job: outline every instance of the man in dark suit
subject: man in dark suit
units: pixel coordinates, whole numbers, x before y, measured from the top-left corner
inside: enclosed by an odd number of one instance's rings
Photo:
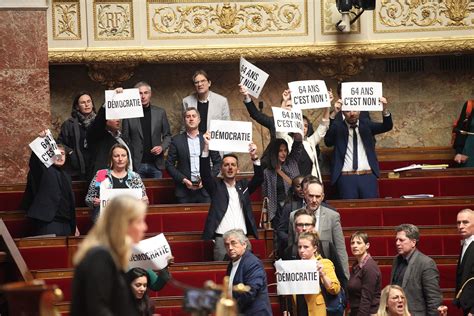
[[[204,147],[204,140],[198,129],[200,121],[200,115],[196,108],[189,107],[184,111],[185,132],[174,136],[171,142],[168,152],[168,157],[166,161],[166,169],[175,182],[175,194],[179,203],[210,203],[210,198],[203,186],[201,179],[199,166],[200,164],[200,156]],[[222,160],[219,152],[214,151],[210,151],[210,155],[212,163],[212,175],[217,176],[219,172]]]
[[[257,226],[255,220],[252,210],[250,195],[260,186],[263,181],[263,172],[256,152],[257,148],[255,144],[251,143],[249,147],[249,153],[254,166],[254,175],[250,181],[246,179],[236,180],[236,177],[239,172],[238,163],[238,158],[233,154],[225,154],[222,160],[221,171],[222,178],[213,177],[211,173],[209,154],[209,147],[210,133],[204,135],[205,144],[200,161],[200,170],[202,182],[204,187],[211,197],[211,202],[203,233],[203,240],[214,240],[214,260],[224,260],[226,252],[222,236],[227,231],[233,229],[242,229],[245,234],[250,234],[258,238]]]
[[[152,93],[150,85],[144,82],[138,82],[135,86],[139,91],[143,108],[144,116],[140,118],[123,119],[122,131],[123,137],[131,147],[133,167],[136,172],[143,178],[161,178],[164,167],[164,154],[171,141],[170,127],[165,110],[163,108],[151,105],[150,101]]]
[[[393,261],[391,275],[391,284],[395,284],[401,286],[405,292],[409,310],[412,316],[438,316],[438,310],[442,303],[442,296],[439,284],[439,272],[433,259],[423,254],[416,248],[419,241],[419,230],[415,225],[409,224],[402,224],[397,227],[396,244],[398,255]]]
[[[383,96],[380,100],[383,105],[383,122],[379,123],[366,119],[359,119],[360,112],[356,111],[343,111],[344,120],[331,119],[329,129],[326,134],[325,139],[326,146],[330,147],[334,146],[331,170],[331,185],[336,184],[341,199],[374,198],[378,197],[378,189],[377,178],[380,172],[375,151],[375,146],[374,135],[386,132],[391,130],[393,126],[391,115],[387,108],[387,101]]]
[[[470,209],[462,209],[457,216],[457,225],[458,231],[462,239],[463,247],[458,262],[456,274],[456,295],[455,304],[460,308],[462,308],[464,315],[474,316],[474,236],[474,211]]]
[[[225,232],[223,238],[226,251],[231,261],[228,265],[226,275],[229,276],[229,287],[231,291],[233,286],[242,283],[250,287],[249,292],[240,293],[232,291],[233,296],[237,303],[239,310],[239,315],[244,315],[261,316],[272,315],[272,312],[268,295],[266,274],[262,262],[247,248],[249,241],[244,232],[240,229],[234,229]]]

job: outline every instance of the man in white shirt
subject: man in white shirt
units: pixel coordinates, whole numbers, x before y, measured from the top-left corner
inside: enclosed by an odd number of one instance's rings
[[[258,238],[257,226],[254,218],[251,204],[250,195],[260,186],[263,181],[263,171],[260,165],[260,161],[256,152],[257,148],[255,144],[251,143],[249,147],[249,153],[254,166],[254,174],[250,181],[246,179],[237,180],[236,177],[239,172],[238,157],[233,154],[225,154],[222,160],[221,171],[222,178],[212,177],[209,159],[209,147],[210,133],[205,133],[204,138],[205,144],[201,155],[200,164],[200,170],[202,183],[211,198],[211,202],[203,233],[203,240],[214,240],[214,260],[224,260],[226,253],[222,237],[225,232],[232,229],[242,229],[245,234],[250,234]]]
[[[457,225],[458,231],[462,239],[462,248],[457,267],[456,274],[456,298],[454,301],[457,306],[463,310],[464,315],[473,316],[474,314],[474,211],[470,209],[462,209],[457,215]]]

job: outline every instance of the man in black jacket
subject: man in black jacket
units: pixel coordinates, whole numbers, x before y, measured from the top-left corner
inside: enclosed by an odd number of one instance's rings
[[[200,115],[197,109],[189,106],[184,112],[185,132],[175,135],[172,139],[168,152],[168,157],[166,161],[166,169],[176,184],[175,193],[179,203],[210,203],[210,198],[203,186],[200,174],[200,156],[204,147],[204,139],[198,128],[201,120]],[[209,152],[212,163],[212,175],[217,176],[220,169],[222,160],[218,151],[211,151]]]
[[[246,235],[250,234],[258,239],[257,227],[252,210],[250,196],[263,182],[263,172],[256,152],[257,148],[255,144],[251,143],[249,147],[249,153],[254,165],[254,175],[250,181],[246,179],[236,180],[236,177],[239,172],[238,165],[238,158],[233,154],[227,154],[223,157],[221,169],[222,178],[212,177],[209,158],[209,147],[210,133],[204,135],[205,144],[200,161],[200,169],[202,181],[204,187],[211,197],[211,203],[205,225],[203,235],[203,240],[215,240],[214,251],[214,260],[224,260],[226,253],[222,236],[226,232],[232,229],[242,229]]]
[[[474,314],[474,236],[474,211],[470,209],[462,209],[457,216],[457,225],[458,231],[462,239],[463,244],[456,272],[456,295],[455,304],[463,310],[464,315],[473,316]]]

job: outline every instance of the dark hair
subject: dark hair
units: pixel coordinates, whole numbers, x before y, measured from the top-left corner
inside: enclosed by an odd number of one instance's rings
[[[148,288],[150,280],[149,276],[146,270],[141,268],[137,267],[129,270],[126,274],[126,279],[129,286],[132,286],[132,282],[137,278],[145,276],[148,284],[147,289],[141,299],[136,299],[134,296],[139,312],[139,314],[143,316],[149,316],[153,315],[154,311],[154,305],[151,301],[148,295]]]
[[[312,215],[307,212],[306,209],[300,209],[296,211],[294,215],[294,222],[296,226],[296,221],[298,217],[303,215],[307,215],[312,217],[312,224],[315,225],[316,225],[316,218]]]
[[[206,80],[210,81],[210,80],[206,71],[201,69],[196,71],[195,72],[192,77],[192,81],[194,85],[195,78],[199,75],[205,76]]]
[[[91,99],[93,107],[92,106],[92,110],[95,114],[96,112],[94,102],[92,98],[90,93],[86,91],[81,91],[74,97],[72,105],[71,114],[72,117],[76,117],[76,114],[78,110],[79,104],[79,98],[83,96],[84,95],[88,95]]]
[[[283,139],[277,138],[272,140],[268,146],[268,160],[269,160],[267,165],[268,169],[273,169],[274,171],[277,167],[279,163],[278,157],[279,151],[281,145],[285,145],[288,152],[288,145],[286,141]]]
[[[355,231],[351,236],[350,241],[351,241],[355,238],[360,238],[364,243],[365,244],[369,243],[369,238],[367,233],[362,231]]]
[[[307,132],[308,133],[304,136],[309,137],[314,133],[314,131],[313,125],[307,116],[303,115],[303,120],[306,120],[308,124]]]
[[[418,227],[412,224],[401,224],[396,228],[396,232],[405,232],[407,238],[414,240],[415,240],[417,245],[418,245],[420,236]]]
[[[226,153],[228,154],[224,154],[222,158],[222,162],[223,162],[225,158],[230,157],[234,158],[235,160],[236,158],[237,165],[239,164],[239,160],[236,154],[232,153]]]

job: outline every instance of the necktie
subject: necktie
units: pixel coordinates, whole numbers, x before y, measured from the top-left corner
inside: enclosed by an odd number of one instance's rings
[[[356,124],[350,126],[353,131],[353,170],[355,170],[355,172],[358,168],[358,143],[357,134],[356,130],[357,126]]]

